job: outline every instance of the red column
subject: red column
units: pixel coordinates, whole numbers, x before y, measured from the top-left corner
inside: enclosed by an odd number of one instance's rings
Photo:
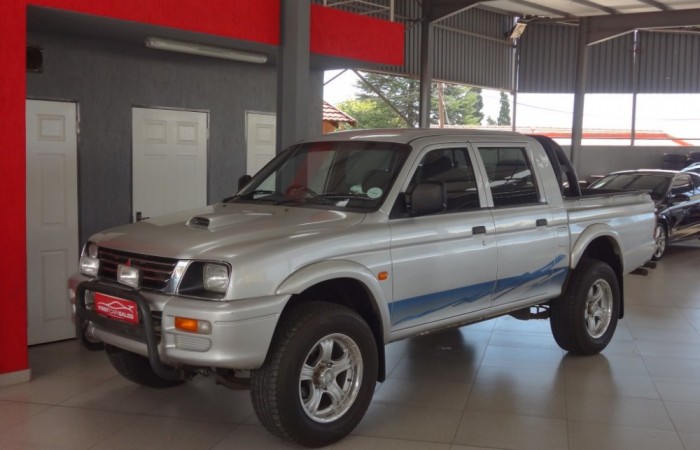
[[[26,266],[25,159],[25,97],[26,93],[25,70],[26,34],[26,5],[24,0],[0,1],[0,28],[3,32],[0,41],[0,61],[2,69],[0,73],[0,179],[4,185],[0,189],[0,204],[3,224],[0,233],[0,375],[28,369],[27,336]]]

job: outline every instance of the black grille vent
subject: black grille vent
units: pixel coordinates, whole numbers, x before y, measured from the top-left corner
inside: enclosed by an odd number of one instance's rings
[[[120,251],[103,248],[99,248],[98,253],[98,258],[100,261],[99,276],[106,279],[116,281],[117,277],[117,268],[119,264],[128,265],[140,269],[142,274],[142,288],[161,291],[164,290],[173,273],[178,260],[169,258],[155,257]]]

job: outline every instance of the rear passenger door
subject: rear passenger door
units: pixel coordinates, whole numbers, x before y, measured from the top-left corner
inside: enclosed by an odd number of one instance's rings
[[[390,221],[394,300],[390,307],[392,331],[401,330],[439,321],[454,322],[456,317],[490,306],[496,275],[496,247],[494,237],[494,223],[481,186],[481,180],[472,163],[474,155],[465,145],[448,147],[443,145],[426,148],[419,157],[411,175],[402,189],[401,200],[405,197],[409,200],[413,186],[428,180],[444,182],[448,192],[447,207],[443,212],[417,217],[410,216],[407,212],[392,213]]]
[[[559,245],[552,211],[553,207],[545,202],[543,181],[537,177],[532,153],[526,144],[474,144],[481,158],[489,191],[487,192],[495,223],[498,275],[492,301],[493,306],[539,297],[546,297],[550,292],[550,283],[553,275],[565,275],[566,248]],[[562,205],[558,205],[559,214],[565,213]],[[557,216],[557,223],[562,219]]]

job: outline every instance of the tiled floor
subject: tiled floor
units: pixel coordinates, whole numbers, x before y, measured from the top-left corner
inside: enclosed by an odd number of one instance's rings
[[[700,241],[670,247],[667,255],[649,277],[631,276],[626,277],[626,314],[611,344],[602,354],[590,357],[570,357],[554,344],[547,321],[520,322],[509,317],[388,345],[390,378],[378,388],[366,417],[350,437],[331,447],[335,449],[557,449],[586,450],[700,449]],[[0,449],[39,449],[62,448],[89,449],[263,449],[291,447],[268,434],[256,420],[247,391],[231,391],[201,377],[184,386],[167,390],[153,390],[134,385],[116,375],[104,354],[85,351],[72,341],[30,348],[33,382],[0,388]]]

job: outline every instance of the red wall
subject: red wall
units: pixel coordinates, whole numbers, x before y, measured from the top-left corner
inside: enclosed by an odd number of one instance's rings
[[[0,129],[0,177],[4,186],[0,191],[0,203],[3,209],[3,225],[0,234],[0,359],[0,374],[28,369],[27,340],[26,269],[25,152],[25,96],[26,6],[31,5],[59,9],[204,33],[274,45],[279,44],[280,0],[207,0],[201,3],[188,0],[1,0],[0,4],[0,59],[2,66],[0,73]],[[311,20],[311,51],[325,55],[388,64],[401,64],[403,60],[403,26],[357,15],[345,13],[313,5]]]
[[[0,84],[0,134],[2,141],[0,148],[0,178],[3,182],[3,187],[0,191],[0,204],[3,210],[0,239],[0,374],[27,369],[28,365],[26,345],[27,339],[26,299],[25,204],[25,50],[26,31],[25,6],[23,0],[0,1],[0,28],[3,32],[0,41],[0,60],[2,64]]]

